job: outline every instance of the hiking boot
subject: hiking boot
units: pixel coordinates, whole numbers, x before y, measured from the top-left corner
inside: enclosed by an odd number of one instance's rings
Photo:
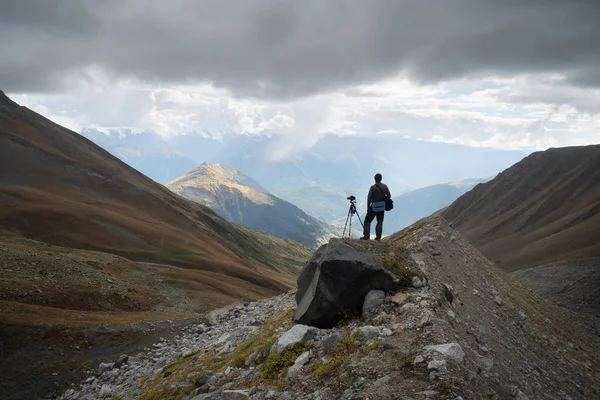
[[[376,236],[375,241],[380,241],[381,239],[381,237],[377,237]]]
[[[368,236],[363,236],[358,239],[362,240],[370,240],[370,237]]]

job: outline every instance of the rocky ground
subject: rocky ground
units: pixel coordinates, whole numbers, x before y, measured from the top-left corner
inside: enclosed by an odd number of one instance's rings
[[[525,287],[530,289],[541,297],[549,300],[561,306],[591,316],[590,322],[595,324],[600,334],[600,258],[592,259],[576,260],[556,263],[517,271],[511,274]]]
[[[212,312],[199,322],[183,327],[175,338],[160,340],[137,354],[130,354],[99,365],[97,371],[83,383],[64,392],[59,399],[358,399],[520,399],[600,399],[600,368],[596,362],[600,355],[600,338],[574,314],[533,295],[479,254],[441,219],[431,218],[420,222],[380,243],[348,241],[351,246],[380,258],[389,269],[415,272],[406,280],[404,289],[381,297],[371,296],[362,317],[348,317],[332,329],[318,329],[294,324],[291,318],[296,304],[291,293],[256,302],[233,305]]]

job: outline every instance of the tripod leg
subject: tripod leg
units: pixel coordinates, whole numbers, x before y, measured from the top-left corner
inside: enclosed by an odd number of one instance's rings
[[[348,213],[347,218],[345,223],[343,232],[342,236],[342,240],[345,236],[345,234],[346,228],[348,224],[348,223],[350,219],[350,227],[351,225],[351,210],[352,212],[351,208]]]
[[[361,225],[361,228],[362,226],[364,230],[364,225],[361,219],[359,214],[358,213],[357,211],[356,214],[358,218]]]

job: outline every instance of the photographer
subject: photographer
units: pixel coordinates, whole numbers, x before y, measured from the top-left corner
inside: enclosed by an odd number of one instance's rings
[[[365,218],[363,236],[359,239],[364,240],[370,240],[370,229],[371,223],[375,217],[377,218],[376,231],[376,236],[375,240],[381,241],[384,217],[384,211],[392,209],[391,194],[387,185],[381,183],[382,176],[379,172],[374,176],[375,182],[369,190],[367,202],[367,214]]]

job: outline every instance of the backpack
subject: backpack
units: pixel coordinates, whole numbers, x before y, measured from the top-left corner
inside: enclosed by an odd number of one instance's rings
[[[386,197],[385,192],[377,185],[375,185],[381,192],[384,196],[385,200],[384,199],[385,205],[385,211],[389,211],[393,209],[394,205],[393,204],[393,200],[390,198]],[[379,210],[382,211],[383,211],[383,209]],[[376,212],[375,210],[372,211]],[[375,204],[374,202],[373,205]]]

